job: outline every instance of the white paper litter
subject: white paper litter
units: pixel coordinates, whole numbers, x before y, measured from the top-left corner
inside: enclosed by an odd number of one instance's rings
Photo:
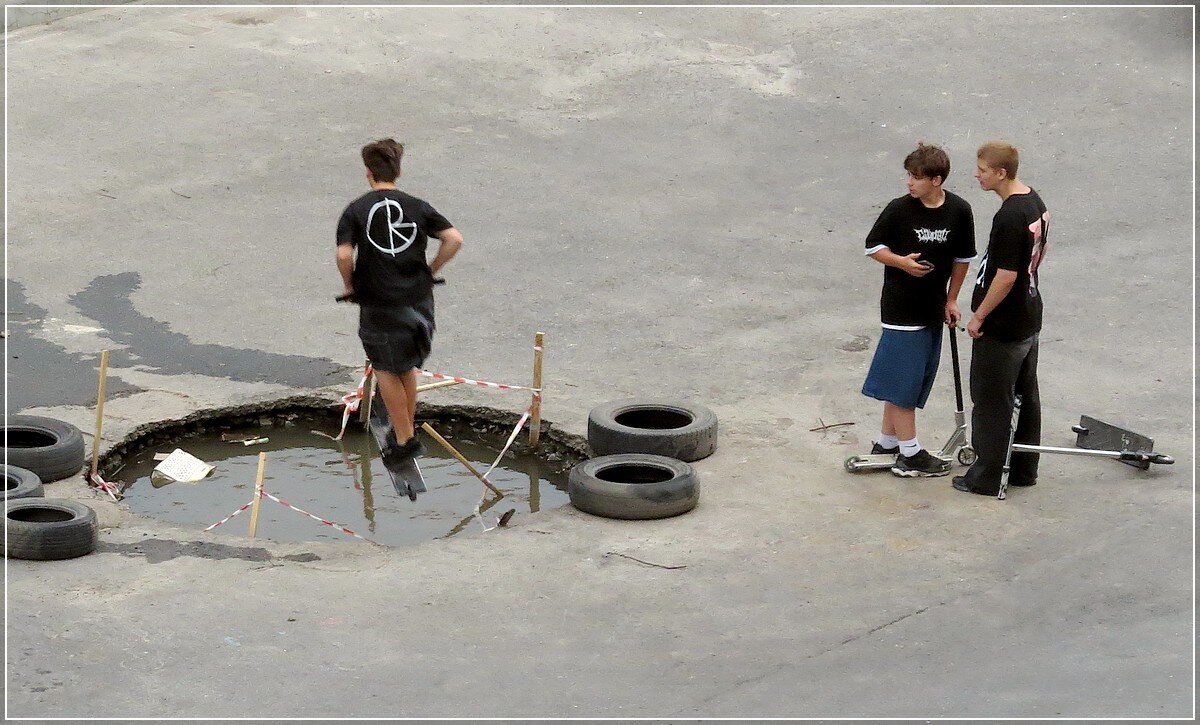
[[[208,464],[180,449],[176,449],[154,469],[152,476],[176,482],[190,483],[202,480],[215,470],[214,466]]]

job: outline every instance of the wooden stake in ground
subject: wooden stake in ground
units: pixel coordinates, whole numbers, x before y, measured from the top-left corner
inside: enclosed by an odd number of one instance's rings
[[[499,496],[503,497],[504,493],[498,489],[483,477],[465,457],[460,453],[443,437],[439,434],[427,423],[422,423],[421,428],[441,445],[454,457],[461,463],[486,486]]]
[[[260,506],[263,495],[263,485],[267,454],[265,453],[260,453],[255,486],[255,490],[249,526],[249,537],[254,538],[256,534]]]
[[[374,372],[372,368],[366,375],[363,386],[363,399],[360,403],[359,416],[360,423],[364,426],[368,425],[373,397],[374,377]],[[365,364],[367,366],[371,365],[368,359]]]
[[[98,459],[102,437],[103,415],[103,409],[105,398],[106,383],[109,354],[109,350],[102,350],[100,359],[99,382],[97,400],[97,411],[95,435],[94,439],[90,472],[92,478],[96,476],[98,465]]]
[[[416,387],[417,392],[422,392],[434,389],[445,387],[458,385],[462,383],[462,381],[456,380],[444,380],[436,382],[430,383]]]
[[[529,442],[531,447],[537,447],[540,435],[542,372],[544,332],[535,332],[533,380],[532,385],[536,390],[533,394],[531,409],[530,437]]]

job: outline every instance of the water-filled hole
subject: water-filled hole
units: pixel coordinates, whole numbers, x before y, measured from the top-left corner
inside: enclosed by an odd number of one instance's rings
[[[264,489],[282,500],[382,544],[397,545],[483,531],[474,511],[484,485],[436,442],[420,434],[429,453],[418,460],[428,488],[414,503],[397,492],[383,465],[374,438],[353,419],[340,443],[312,432],[336,434],[342,416],[306,410],[296,414],[238,418],[238,426],[209,419],[199,424],[203,430],[146,436],[146,446],[122,457],[126,465],[112,477],[126,486],[125,501],[135,512],[198,530],[219,521],[253,498],[259,452],[267,453]],[[522,514],[567,504],[566,473],[579,458],[545,444],[534,456],[523,444],[529,432],[523,428],[517,443],[487,478],[506,494],[500,499],[490,492],[481,508],[488,526],[511,508]],[[515,424],[455,418],[429,420],[432,425],[482,473],[492,464]],[[266,498],[262,499],[256,536],[279,541],[356,540]],[[169,453],[177,447],[216,467],[209,477],[197,483],[152,481],[155,453]],[[249,509],[213,531],[246,535],[250,516]],[[267,443],[247,446],[224,439],[231,439],[269,438]]]

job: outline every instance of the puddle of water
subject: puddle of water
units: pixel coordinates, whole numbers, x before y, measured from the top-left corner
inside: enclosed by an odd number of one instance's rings
[[[252,499],[260,451],[268,453],[263,488],[285,501],[384,545],[403,545],[447,536],[479,534],[483,528],[472,512],[482,493],[482,483],[437,444],[421,435],[430,453],[419,460],[429,490],[414,502],[396,493],[372,436],[352,421],[341,443],[312,433],[313,429],[335,434],[337,422],[325,417],[304,415],[285,424],[227,430],[228,437],[268,437],[267,444],[249,446],[221,441],[216,433],[193,435],[158,443],[135,454],[114,478],[127,485],[124,500],[134,512],[199,530],[222,519]],[[490,527],[502,513],[515,508],[518,514],[557,507],[567,503],[566,482],[571,460],[550,461],[509,451],[488,479],[506,494],[499,502],[489,492],[484,516]],[[265,498],[260,507],[257,537],[280,541],[357,540]],[[156,489],[151,482],[155,452],[168,453],[178,447],[216,467],[214,473],[199,483],[171,483]],[[482,473],[504,445],[504,436],[481,436],[464,423],[430,422]],[[213,531],[247,534],[250,509]]]

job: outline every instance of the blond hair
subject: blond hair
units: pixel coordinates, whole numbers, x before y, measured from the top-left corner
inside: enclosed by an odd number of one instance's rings
[[[981,160],[989,167],[994,169],[1003,168],[1007,173],[1008,179],[1016,178],[1019,164],[1019,152],[1013,145],[1002,141],[991,141],[978,148],[977,159]]]

